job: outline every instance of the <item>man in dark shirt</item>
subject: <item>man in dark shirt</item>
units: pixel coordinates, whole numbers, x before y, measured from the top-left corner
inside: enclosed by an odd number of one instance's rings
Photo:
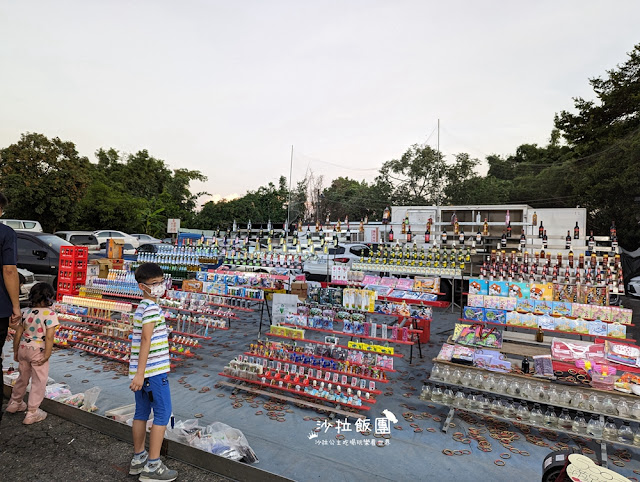
[[[0,341],[0,373],[2,368],[2,352],[7,335],[9,324],[14,324],[21,320],[21,315],[19,297],[19,277],[17,269],[17,239],[15,231],[10,227],[0,223]],[[0,192],[0,215],[1,217],[8,202],[4,194]],[[0,384],[0,403],[3,402],[4,396]],[[0,421],[3,412],[0,407]]]

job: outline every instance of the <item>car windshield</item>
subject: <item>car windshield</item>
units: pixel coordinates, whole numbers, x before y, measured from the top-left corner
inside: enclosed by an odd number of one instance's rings
[[[38,236],[38,239],[54,249],[59,252],[62,246],[73,246],[73,244],[57,236],[50,234],[46,234],[48,235]]]

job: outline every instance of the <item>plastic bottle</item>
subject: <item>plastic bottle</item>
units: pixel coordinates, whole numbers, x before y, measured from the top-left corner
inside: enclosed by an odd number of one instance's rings
[[[624,421],[622,426],[618,430],[617,437],[618,441],[624,443],[629,444],[633,444],[634,440],[634,435],[632,430],[628,421]]]
[[[583,413],[584,412],[578,411],[573,421],[572,426],[572,432],[580,434],[586,434],[587,427],[587,423]]]
[[[603,435],[603,426],[598,415],[592,414],[587,426],[587,434],[588,436],[598,440],[602,439]]]
[[[607,421],[603,429],[603,438],[608,441],[617,441],[618,432],[618,428],[612,418],[607,418]]]
[[[535,403],[533,408],[531,411],[530,416],[530,420],[532,424],[538,426],[543,425],[543,414],[541,410],[540,404],[536,403]]]

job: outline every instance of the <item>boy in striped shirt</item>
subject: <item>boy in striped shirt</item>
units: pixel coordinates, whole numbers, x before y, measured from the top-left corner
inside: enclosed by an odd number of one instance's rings
[[[131,381],[130,388],[135,394],[136,407],[132,426],[134,449],[134,455],[130,467],[130,475],[140,475],[139,481],[174,481],[177,477],[177,471],[168,469],[160,459],[160,451],[166,428],[172,413],[170,390],[167,374],[170,370],[170,360],[167,328],[165,320],[157,303],[157,299],[164,295],[166,287],[162,269],[156,263],[143,263],[136,269],[135,277],[144,296],[134,314],[129,371]],[[150,431],[149,454],[145,451],[146,425],[152,409],[154,413],[153,424]]]

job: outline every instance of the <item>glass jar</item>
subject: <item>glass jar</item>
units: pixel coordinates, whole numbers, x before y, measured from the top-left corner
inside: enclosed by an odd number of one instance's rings
[[[521,386],[521,396],[531,399],[534,395],[534,389],[532,383],[528,381]]]
[[[633,444],[637,446],[640,446],[640,427],[638,427],[634,433],[634,437]]]
[[[640,401],[636,402],[635,402],[631,409],[631,414],[634,418],[639,419],[640,419]]]
[[[442,380],[442,371],[443,371],[439,364],[435,363],[437,364],[434,364],[432,369],[431,372],[431,377],[429,378],[436,380]]]
[[[496,393],[503,393],[501,394],[508,393],[508,391],[509,384],[507,381],[505,377],[500,377],[495,388]]]
[[[480,389],[482,389],[484,385],[485,381],[484,377],[482,373],[478,373],[474,378],[473,383],[473,387]]]
[[[541,402],[544,402],[546,398],[545,388],[543,384],[537,383],[539,384],[535,384],[534,391],[532,397],[533,398]]]
[[[602,404],[602,411],[606,414],[614,415],[617,412],[615,404],[614,404],[612,399],[610,396],[606,396],[603,401]]]
[[[560,403],[565,406],[570,406],[572,397],[570,391],[565,389],[566,390],[563,390],[560,396]]]
[[[601,406],[600,400],[598,396],[594,394],[593,394],[589,396],[588,400],[588,404],[589,410],[597,412],[601,412],[602,407]]]
[[[575,391],[571,399],[571,406],[575,408],[579,408],[582,402],[583,404],[584,400],[584,394],[579,391]]]
[[[498,398],[497,398],[492,401],[491,405],[490,410],[493,415],[501,416],[504,412],[504,408],[500,399]]]
[[[449,405],[453,402],[454,394],[452,389],[448,387],[444,390],[442,400],[443,404],[448,405]]]
[[[438,385],[437,385],[432,389],[431,396],[431,400],[435,402],[442,402],[443,397],[443,393],[442,388]]]
[[[454,369],[452,373],[451,381],[450,383],[456,384],[460,384],[461,382],[462,374],[461,370],[457,369]]]
[[[603,429],[603,438],[608,441],[617,441],[618,432],[618,428],[614,422],[612,418],[607,418],[607,421]]]
[[[597,440],[601,440],[603,436],[603,426],[598,415],[592,414],[590,419],[587,425],[587,435],[592,438]]]
[[[513,400],[509,398],[505,401],[504,406],[504,416],[511,419],[515,418],[516,414],[516,407],[513,402]]]
[[[427,401],[431,400],[431,388],[430,384],[424,382],[420,396],[420,400]]]
[[[526,403],[523,400],[517,408],[516,413],[516,419],[522,421],[528,421],[530,417],[530,412]]]
[[[482,394],[481,405],[481,410],[485,412],[489,412],[491,400],[487,397],[483,395]]]
[[[471,402],[468,407],[474,410],[481,410],[482,404],[482,396],[480,393],[476,392],[475,394],[474,392],[471,398]]]
[[[619,442],[629,444],[633,444],[634,439],[634,435],[632,430],[628,421],[624,421],[622,426],[618,430],[617,437]]]
[[[497,384],[498,382],[493,374],[490,374],[485,380],[484,384],[484,388],[488,391],[493,391],[497,388]]]
[[[557,426],[558,422],[558,418],[554,410],[549,406],[548,406],[545,412],[544,417],[544,425],[547,427],[554,428]]]
[[[443,381],[448,383],[452,383],[452,371],[449,366],[445,366],[445,367],[442,371],[442,379]]]
[[[569,409],[563,408],[561,414],[558,419],[558,424],[563,430],[570,431],[573,425],[573,421],[570,416],[568,410]],[[617,429],[616,432],[617,434]]]
[[[471,371],[470,370],[466,370],[462,376],[461,379],[461,384],[467,387],[471,387],[473,384],[473,375]]]
[[[500,392],[503,393],[507,393],[514,396],[520,396],[521,394],[521,388],[522,388],[519,382],[518,381],[514,381],[511,383],[506,385],[506,392]],[[505,382],[506,384],[506,379]]]
[[[466,405],[466,398],[464,392],[460,390],[461,391],[457,391],[452,402],[453,406],[460,408],[464,408]]]
[[[628,418],[630,415],[630,409],[626,401],[622,399],[618,402],[616,408],[619,416],[622,417]]]
[[[543,425],[543,414],[540,405],[541,404],[535,403],[533,408],[530,413],[530,422],[534,425],[539,426]]]
[[[583,413],[584,412],[578,411],[573,421],[572,426],[572,432],[579,434],[586,434],[587,427],[587,423]]]
[[[546,395],[548,399],[550,404],[555,405],[559,403],[559,394],[555,387],[553,386],[547,391]]]

